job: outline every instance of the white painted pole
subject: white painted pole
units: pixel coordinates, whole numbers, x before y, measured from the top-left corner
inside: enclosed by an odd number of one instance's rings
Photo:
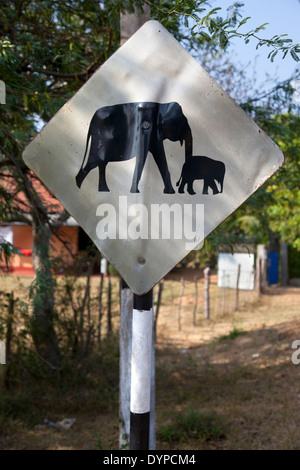
[[[147,311],[133,309],[132,334],[132,351],[131,374],[131,412],[140,414],[150,412],[150,407],[151,359],[152,329],[153,310]]]
[[[140,296],[134,295],[132,325],[132,345],[131,368],[131,388],[130,411],[130,450],[149,450],[150,411],[151,401],[152,356],[153,316],[153,292],[152,290],[146,294]]]

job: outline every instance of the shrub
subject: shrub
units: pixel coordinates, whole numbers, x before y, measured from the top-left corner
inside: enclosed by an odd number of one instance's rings
[[[200,411],[192,409],[188,409],[178,412],[173,416],[171,424],[160,426],[158,430],[158,438],[162,441],[170,443],[180,442],[182,443],[191,439],[199,441],[206,441],[214,439],[224,438],[226,435],[224,419],[212,412],[206,411]]]

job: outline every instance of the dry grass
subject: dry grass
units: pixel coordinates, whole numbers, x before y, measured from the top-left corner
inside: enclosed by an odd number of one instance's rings
[[[184,413],[188,409],[213,414],[221,419],[225,427],[224,437],[209,439],[189,438],[184,441],[167,442],[157,439],[157,449],[300,449],[297,427],[300,417],[300,395],[299,366],[292,364],[291,360],[293,340],[300,339],[299,288],[270,288],[260,299],[254,298],[237,312],[224,313],[214,312],[210,320],[203,319],[201,307],[201,281],[199,281],[199,307],[196,326],[192,326],[192,315],[194,300],[194,288],[192,282],[186,289],[182,304],[182,329],[178,332],[177,312],[180,281],[170,279],[165,282],[165,288],[157,327],[156,372],[156,421],[158,430],[164,425],[177,426],[172,419],[174,413]],[[118,418],[117,399],[100,404],[93,398],[91,407],[88,406],[89,394],[93,394],[93,389],[83,389],[79,393],[86,393],[86,406],[77,409],[71,405],[72,397],[68,395],[69,409],[65,402],[57,403],[50,418],[76,417],[76,422],[68,433],[49,428],[37,430],[20,420],[15,420],[9,430],[9,435],[0,439],[0,447],[6,449],[118,449]],[[22,296],[31,279],[21,278],[19,289],[15,278],[13,286]],[[1,281],[1,290],[11,290],[11,278],[5,276]],[[93,286],[96,290],[100,279],[92,279]],[[118,316],[115,312],[114,327],[117,332]],[[41,411],[41,416],[49,412],[49,407]],[[117,297],[118,286],[115,280],[114,289]],[[117,398],[117,379],[114,383]],[[95,370],[95,388],[97,383]]]

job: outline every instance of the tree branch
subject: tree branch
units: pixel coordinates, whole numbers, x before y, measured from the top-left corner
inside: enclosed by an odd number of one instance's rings
[[[39,73],[43,73],[50,76],[62,78],[78,78],[83,77],[89,74],[94,72],[94,68],[99,62],[102,58],[104,56],[108,53],[111,47],[112,41],[112,27],[110,27],[109,31],[109,35],[108,44],[105,50],[97,57],[95,61],[90,64],[85,70],[81,72],[69,73],[58,72],[52,71],[45,69],[41,69],[40,68]]]
[[[9,218],[5,219],[5,224],[9,224],[14,222],[18,222],[23,223],[30,226],[31,224],[32,226],[32,218],[29,214],[25,216],[24,214],[16,213],[12,213],[14,214],[10,214]]]
[[[50,220],[50,224],[55,232],[67,221],[70,216],[70,215],[65,209],[59,213],[55,214]]]

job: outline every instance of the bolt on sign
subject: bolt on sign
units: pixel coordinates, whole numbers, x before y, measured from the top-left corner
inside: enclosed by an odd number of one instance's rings
[[[207,235],[223,221],[281,166],[284,160],[283,154],[277,146],[205,71],[159,22],[149,20],[113,55],[101,66],[87,82],[57,113],[24,151],[23,156],[26,163],[48,187],[90,237],[98,248],[117,270],[136,295],[146,293],[190,251],[198,247]]]

